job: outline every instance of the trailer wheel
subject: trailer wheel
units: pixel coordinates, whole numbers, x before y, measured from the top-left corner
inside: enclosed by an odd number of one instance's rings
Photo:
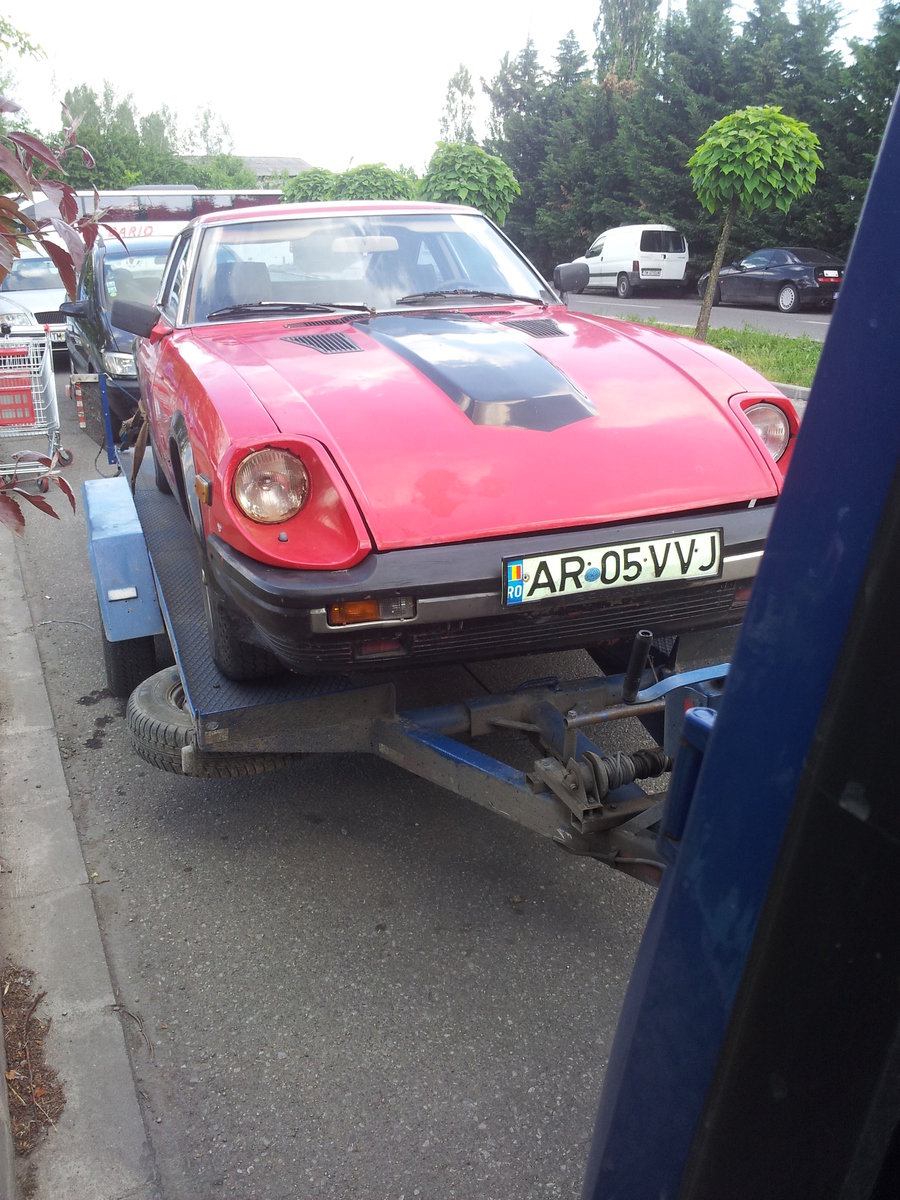
[[[107,637],[100,615],[100,627],[108,691],[115,697],[126,698],[139,683],[156,670],[156,662],[154,640],[152,636],[142,637],[123,641],[111,642]]]
[[[171,667],[158,672],[141,682],[132,692],[127,704],[126,721],[134,750],[150,765],[183,776],[182,749],[193,741],[193,727],[190,715],[185,709],[185,698],[182,682],[177,668]],[[203,753],[197,758],[197,768],[192,775],[205,778],[239,778],[257,775],[283,768],[298,759],[301,755],[267,754]]]
[[[242,639],[238,625],[223,599],[216,595],[204,575],[203,582],[204,607],[206,612],[212,658],[219,670],[229,679],[237,683],[270,677],[281,672],[283,668],[270,652],[259,646]]]

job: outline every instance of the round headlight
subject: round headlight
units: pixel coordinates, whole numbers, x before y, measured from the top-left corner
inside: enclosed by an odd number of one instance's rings
[[[262,524],[276,524],[288,520],[301,510],[309,496],[309,475],[301,460],[286,450],[270,448],[250,454],[240,465],[234,477],[233,492],[236,503],[249,519]]]
[[[775,461],[779,460],[786,450],[790,437],[790,428],[787,416],[777,405],[763,402],[753,405],[746,409],[746,413],[758,434]]]

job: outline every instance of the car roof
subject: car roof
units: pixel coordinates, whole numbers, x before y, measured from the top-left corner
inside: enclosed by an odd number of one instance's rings
[[[764,247],[751,253],[768,253],[777,250],[791,254],[802,260],[820,261],[824,259],[833,259],[840,261],[838,257],[827,251],[807,246],[779,246],[775,247]]]
[[[837,259],[837,257],[830,252],[816,248],[807,246],[792,246],[783,248],[801,259],[809,259],[813,261],[818,261],[824,259]]]
[[[292,204],[257,205],[211,212],[195,217],[191,223],[194,226],[202,226],[256,221],[262,219],[362,214],[399,214],[410,215],[436,213],[479,214],[476,208],[465,205],[406,200],[381,201],[327,201]]]
[[[607,234],[615,232],[631,232],[637,230],[670,231],[677,232],[676,228],[672,225],[660,223],[644,223],[642,224],[634,224],[612,227],[605,230],[599,236],[604,236]]]

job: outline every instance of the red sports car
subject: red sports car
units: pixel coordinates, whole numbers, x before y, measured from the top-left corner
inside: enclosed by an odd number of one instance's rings
[[[246,680],[284,667],[300,673],[344,673],[580,647],[591,649],[627,644],[641,628],[661,637],[739,625],[798,427],[793,406],[770,383],[742,363],[695,340],[568,310],[562,299],[493,223],[469,207],[407,202],[345,202],[222,211],[193,220],[174,242],[154,307],[117,303],[114,322],[140,335],[136,354],[159,487],[179,497],[199,543],[213,659],[226,676]]]

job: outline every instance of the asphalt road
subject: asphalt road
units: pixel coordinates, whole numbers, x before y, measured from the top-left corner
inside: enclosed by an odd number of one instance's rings
[[[700,305],[698,297],[675,298],[662,294],[637,294],[628,300],[621,300],[610,291],[592,291],[568,297],[568,304],[574,310],[592,312],[603,316],[633,318],[648,318],[661,323],[687,326],[691,331],[696,326]],[[806,310],[793,314],[782,314],[773,308],[720,305],[711,311],[710,327],[741,330],[745,327],[791,337],[807,336],[816,341],[824,341],[831,319],[831,313],[823,310]]]
[[[23,554],[25,580],[77,826],[117,1000],[129,1019],[122,1019],[163,1200],[362,1200],[367,1197],[520,1200],[578,1196],[603,1074],[625,988],[653,896],[650,888],[589,861],[572,858],[512,824],[375,758],[315,755],[278,774],[235,782],[186,780],[157,771],[133,754],[123,721],[124,703],[106,693],[95,593],[87,560],[82,505],[73,516],[58,498],[59,522],[30,514]],[[63,441],[76,455],[66,475],[73,485],[111,470],[77,423],[60,383]],[[481,665],[460,684],[470,696],[486,681],[583,670],[587,663],[568,657],[513,667]]]

